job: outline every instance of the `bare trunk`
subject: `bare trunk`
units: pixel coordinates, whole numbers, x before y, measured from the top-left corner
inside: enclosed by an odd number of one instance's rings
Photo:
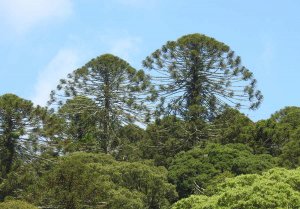
[[[104,83],[105,87],[104,88],[104,122],[103,126],[104,130],[104,134],[103,149],[105,153],[108,153],[109,151],[109,133],[110,115],[110,102],[111,98],[110,91],[110,85],[108,72],[105,76]]]

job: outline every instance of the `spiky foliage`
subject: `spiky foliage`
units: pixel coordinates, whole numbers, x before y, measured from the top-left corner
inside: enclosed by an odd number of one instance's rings
[[[69,74],[67,79],[61,79],[60,83],[57,87],[57,92],[52,91],[51,96],[50,105],[57,101],[60,106],[64,104],[66,100],[78,96],[84,96],[93,100],[97,106],[103,117],[99,118],[99,120],[102,124],[104,136],[102,140],[106,141],[102,147],[106,153],[109,150],[108,143],[114,132],[113,132],[115,124],[127,124],[136,121],[143,121],[146,115],[147,115],[146,106],[143,101],[146,99],[145,92],[149,89],[150,83],[150,78],[141,70],[137,70],[132,67],[125,61],[118,57],[109,54],[105,54],[89,61],[87,64]],[[84,105],[81,105],[81,108],[89,108]]]
[[[96,139],[100,139],[102,135],[101,129],[103,128],[99,122],[98,118],[103,117],[103,113],[95,103],[94,101],[88,98],[81,96],[77,96],[67,101],[62,107],[60,107],[57,114],[61,120],[61,125],[63,127],[59,133],[60,141],[65,152],[82,151],[94,151],[98,150],[98,146],[101,141]]]
[[[263,97],[260,91],[256,89],[256,81],[253,77],[253,73],[241,64],[241,58],[234,53],[227,45],[207,36],[200,34],[190,34],[182,37],[175,41],[169,41],[159,49],[146,58],[143,62],[144,67],[156,70],[156,82],[159,87],[160,103],[157,107],[157,114],[175,114],[190,118],[200,117],[209,120],[224,106],[231,106],[254,109],[258,108],[261,102]]]
[[[0,165],[2,177],[6,177],[6,175],[10,172],[12,168],[14,163],[19,159],[26,160],[30,159],[32,155],[39,151],[39,140],[42,140],[43,119],[47,113],[44,108],[38,107],[34,107],[31,101],[22,99],[15,95],[11,94],[6,94],[1,96],[0,97]]]

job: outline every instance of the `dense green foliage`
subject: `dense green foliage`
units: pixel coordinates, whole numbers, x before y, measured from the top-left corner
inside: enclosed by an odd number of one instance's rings
[[[195,195],[180,201],[173,206],[172,209],[211,209],[215,208],[236,209],[260,208],[260,209],[283,208],[291,208],[295,209],[300,207],[300,169],[292,170],[288,170],[281,168],[276,168],[262,174],[263,175],[251,174],[238,176],[234,178],[227,179],[226,182],[219,185],[216,192],[213,196]]]
[[[15,172],[1,185],[0,191],[9,191],[12,195],[32,201],[36,204],[47,208],[52,207],[65,209],[102,207],[109,208],[139,208],[167,208],[177,197],[175,186],[167,182],[167,170],[162,167],[157,167],[146,162],[118,162],[112,156],[104,154],[91,154],[78,152],[65,157],[60,158],[44,167],[41,164],[38,170],[34,169],[30,163],[27,168],[21,168],[21,171]]]
[[[215,118],[212,124],[214,131],[215,129],[215,134],[211,139],[211,140],[222,144],[233,143],[250,143],[251,133],[254,127],[254,124],[248,117],[241,113],[237,110],[230,108],[226,108],[224,111]]]
[[[39,107],[34,107],[31,101],[26,100],[22,99],[15,95],[11,94],[7,94],[0,96],[0,169],[1,167],[0,177],[5,177],[12,169],[14,162],[16,162],[20,159],[26,160],[31,158],[34,153],[38,151],[39,147],[38,139],[44,134],[42,134],[43,122],[43,118],[45,118],[46,112],[45,110]]]
[[[274,159],[269,155],[264,154],[262,155],[254,155],[251,149],[245,145],[241,144],[229,144],[225,145],[213,144],[209,144],[204,148],[196,147],[186,152],[182,152],[176,155],[169,168],[169,180],[176,185],[178,192],[181,197],[186,197],[194,192],[209,194],[211,193],[216,183],[223,180],[221,177],[232,176],[251,173],[258,173],[264,170],[272,168],[276,166]]]
[[[291,136],[290,141],[285,144],[284,145],[281,150],[282,152],[280,156],[279,155],[280,164],[283,166],[290,168],[295,168],[300,166],[300,129],[298,128],[295,133]]]
[[[144,143],[145,157],[154,160],[157,165],[163,165],[167,167],[171,161],[174,156],[181,151],[185,151],[190,149],[198,143],[206,139],[208,134],[206,124],[200,121],[185,121],[181,119],[174,116],[168,116],[161,119],[157,119],[153,124],[148,124],[146,131],[148,135],[147,139]],[[197,136],[194,135],[197,134]]]
[[[286,107],[274,113],[270,118],[254,122],[233,106],[254,109],[258,107],[262,99],[260,91],[256,89],[256,81],[250,71],[241,64],[241,59],[226,45],[212,38],[199,34],[192,34],[181,37],[176,41],[170,41],[145,59],[143,63],[146,69],[154,69],[148,76],[147,71],[134,69],[124,60],[111,54],[105,54],[93,59],[83,66],[69,74],[66,79],[61,79],[56,91],[51,91],[51,109],[34,105],[29,101],[12,94],[0,95],[0,208],[25,209],[37,208],[78,209],[163,209],[230,208],[234,209],[253,208],[300,208],[300,107]]]
[[[101,141],[99,138],[101,135],[101,125],[98,118],[102,117],[103,115],[94,101],[86,97],[81,96],[77,96],[72,99],[68,100],[58,111],[58,116],[61,122],[60,123],[61,127],[59,133],[61,144],[65,152],[80,151],[80,150],[91,151],[95,151],[98,147],[102,147]]]

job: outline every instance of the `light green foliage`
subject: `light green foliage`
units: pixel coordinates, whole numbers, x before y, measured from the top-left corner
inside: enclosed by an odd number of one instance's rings
[[[23,201],[15,200],[8,200],[10,201],[6,201],[2,203],[0,203],[0,208],[3,209],[39,209],[33,205],[30,204]]]
[[[248,107],[255,110],[259,105],[263,97],[260,92],[255,89],[256,81],[253,77],[252,73],[246,67],[242,66],[240,57],[235,55],[229,46],[210,37],[200,34],[190,34],[182,37],[175,41],[169,41],[159,49],[146,58],[142,64],[147,68],[157,70],[156,82],[158,89],[160,99],[160,103],[157,107],[158,116],[162,113],[179,115],[192,119],[199,118],[210,120],[225,106]]]
[[[293,130],[299,127],[300,125],[300,107],[290,106],[288,106],[276,112],[271,117],[271,119],[275,120],[277,123],[284,124],[288,125],[290,130]]]
[[[125,61],[117,57],[110,54],[105,54],[89,61],[87,64],[69,74],[67,79],[61,79],[56,92],[52,90],[50,103],[58,102],[59,105],[64,104],[66,98],[72,98],[78,96],[85,96],[94,101],[98,108],[94,109],[95,113],[99,111],[103,117],[98,117],[98,121],[100,124],[102,134],[103,132],[101,147],[104,152],[111,152],[114,148],[112,144],[115,139],[115,133],[120,124],[129,123],[136,121],[143,121],[148,114],[147,111],[146,105],[143,103],[147,97],[146,92],[150,91],[150,77],[141,70],[137,70],[132,67]],[[81,109],[89,109],[91,105],[81,104]]]
[[[232,178],[227,179],[225,183],[217,185],[217,191],[213,196],[193,195],[188,198],[180,200],[171,209],[212,209],[216,208],[233,209],[247,209],[251,208],[254,209],[289,208],[296,209],[300,207],[300,169],[292,170],[287,170],[283,168],[275,168],[266,172],[261,175],[255,174],[242,175]]]
[[[270,168],[275,167],[275,160],[269,155],[254,155],[248,146],[241,144],[229,144],[225,145],[215,144],[209,144],[204,148],[196,147],[190,151],[178,153],[170,165],[168,175],[171,182],[175,184],[180,197],[186,197],[191,194],[196,193],[201,193],[210,194],[214,192],[215,185],[223,179],[227,177],[231,177],[237,175],[251,173],[258,173]]]
[[[99,208],[137,208],[166,208],[175,200],[176,196],[175,187],[167,182],[167,171],[162,167],[156,167],[151,165],[140,163],[118,162],[114,160],[111,156],[103,154],[74,153],[69,156],[61,158],[58,163],[50,171],[43,175],[39,182],[33,199],[38,205],[45,206],[53,206],[64,209]]]

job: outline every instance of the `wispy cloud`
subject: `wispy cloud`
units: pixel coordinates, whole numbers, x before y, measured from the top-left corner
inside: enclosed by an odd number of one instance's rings
[[[139,51],[139,46],[141,42],[141,39],[137,37],[120,37],[122,38],[115,39],[108,42],[110,48],[109,50],[111,53],[121,57],[122,58],[128,60],[132,58],[133,53],[138,53]]]
[[[71,0],[0,0],[0,18],[14,30],[19,33],[26,31],[35,26],[45,22],[46,21],[51,21],[67,17],[72,13],[72,4]]]
[[[264,43],[263,48],[260,59],[261,59],[262,67],[263,71],[267,73],[271,73],[272,64],[274,57],[274,45],[271,40],[266,40]]]
[[[102,34],[98,39],[100,43],[102,48],[106,49],[105,51],[109,53],[111,53],[120,57],[123,59],[130,61],[134,61],[132,60],[140,51],[140,45],[142,44],[142,40],[140,37],[131,35],[126,32],[122,32],[114,33],[110,31],[111,32],[106,32],[104,33],[105,35]],[[119,36],[117,36],[112,34],[123,34]]]
[[[35,104],[41,105],[45,105],[49,99],[50,91],[55,89],[58,83],[61,78],[65,78],[67,74],[79,67],[79,54],[76,50],[68,49],[61,49],[47,65],[39,74],[35,87],[34,93],[31,99]]]
[[[78,44],[75,40],[74,45],[77,47],[64,48],[60,49],[56,54],[49,62],[40,72],[38,76],[37,81],[35,85],[34,92],[31,99],[35,104],[45,105],[49,99],[49,95],[51,90],[55,89],[60,79],[66,78],[67,74],[78,68],[86,62],[94,57],[99,56],[98,50],[94,50],[87,46]],[[130,62],[132,62],[140,50],[141,38],[135,36],[131,36],[125,33],[123,36],[112,36],[110,32],[97,38],[99,49],[103,48],[102,53],[111,53],[120,57]],[[80,41],[81,44],[85,42]]]
[[[141,7],[144,8],[150,8],[156,5],[157,4],[157,0],[116,0],[116,2],[125,6],[141,8]]]

